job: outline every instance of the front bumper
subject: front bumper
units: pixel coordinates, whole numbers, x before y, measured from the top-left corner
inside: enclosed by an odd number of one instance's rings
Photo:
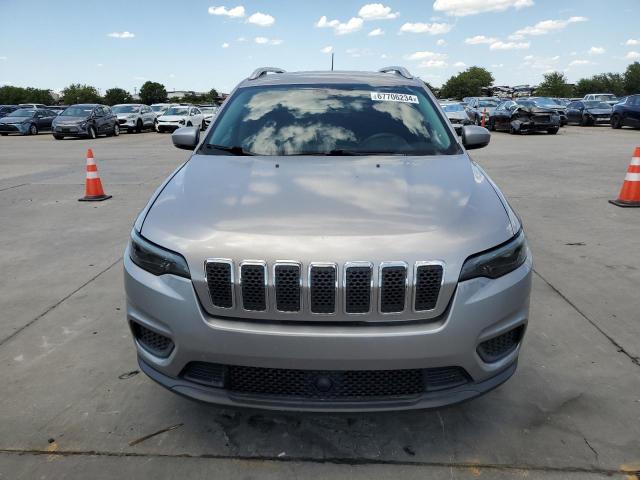
[[[66,136],[84,136],[88,135],[88,125],[83,126],[77,125],[56,125],[53,129],[53,134],[57,135]]]
[[[185,124],[180,124],[176,122],[159,122],[157,128],[158,132],[172,132],[179,128],[183,127],[184,125]]]
[[[136,127],[137,123],[137,118],[118,118],[118,123],[121,128],[126,128],[131,129]]]
[[[167,358],[159,358],[135,340],[141,368],[150,377],[175,393],[214,403],[273,409],[322,411],[364,411],[430,408],[459,402],[485,393],[508,379],[515,371],[520,345],[495,363],[485,363],[477,353],[477,344],[528,323],[531,270],[530,259],[518,269],[496,280],[480,278],[460,283],[445,314],[433,321],[390,324],[352,324],[348,325],[272,323],[210,316],[202,310],[190,280],[170,275],[157,277],[141,269],[131,261],[127,250],[124,257],[124,269],[128,320],[172,339],[175,346]],[[446,390],[428,392],[410,399],[383,398],[370,401],[312,400],[239,395],[223,388],[206,387],[180,378],[187,363],[194,361],[220,364],[285,369],[326,370],[380,370],[430,368],[455,366],[463,368],[470,376],[469,383]]]
[[[29,125],[21,123],[19,124],[0,124],[0,133],[14,133],[25,134],[29,129]]]

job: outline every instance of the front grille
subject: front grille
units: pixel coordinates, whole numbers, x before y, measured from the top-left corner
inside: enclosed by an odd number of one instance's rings
[[[15,125],[7,124],[0,124],[0,131],[3,132],[15,132],[19,131],[17,127]]]
[[[288,264],[278,264],[274,270],[274,276],[276,299],[276,309],[282,312],[297,312],[301,310],[301,306],[300,265]]]
[[[347,266],[345,269],[345,312],[352,314],[361,314],[370,312],[372,283],[372,265],[366,266]]]
[[[240,269],[241,275],[241,286],[243,306],[244,310],[257,311],[262,311],[266,310],[266,265],[262,264],[243,264]]]
[[[427,265],[417,265],[415,273],[415,291],[414,310],[419,311],[433,310],[436,306],[443,277],[443,265],[433,264]]]
[[[184,379],[201,384],[225,389],[234,394],[245,395],[310,400],[365,401],[375,399],[415,397],[428,392],[458,387],[471,381],[470,376],[461,367],[445,367],[425,369],[379,370],[317,370],[283,369],[240,366],[229,366],[200,362],[190,362],[181,373]]]
[[[214,260],[206,262],[206,277],[209,289],[211,300],[214,306],[224,308],[231,308],[233,305],[233,290],[232,286],[233,282],[233,271],[231,262],[225,261],[218,261]]]
[[[173,349],[173,341],[169,338],[145,327],[136,322],[131,322],[131,326],[135,337],[141,345],[142,345],[153,354],[160,357],[167,357]]]
[[[550,116],[546,115],[538,115],[534,116],[534,119],[540,122],[549,122],[550,120]]]
[[[125,119],[118,119],[118,123],[121,125],[126,123],[128,121]]]
[[[495,362],[503,358],[516,349],[517,346],[522,338],[524,331],[524,326],[519,326],[503,334],[483,342],[478,346],[477,351],[482,360],[488,363]]]
[[[321,313],[328,314],[335,313],[336,295],[336,266],[315,266],[311,265],[309,276],[310,302],[310,309],[312,313]]]
[[[392,266],[385,266],[381,267],[380,272],[381,277],[380,284],[380,311],[383,313],[396,313],[404,311],[405,305],[407,269],[405,265],[394,265]]]

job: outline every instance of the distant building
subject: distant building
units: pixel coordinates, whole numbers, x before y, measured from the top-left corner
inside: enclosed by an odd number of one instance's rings
[[[203,95],[204,93],[192,91],[188,91],[174,90],[176,91],[171,91],[167,92],[167,95],[168,99],[172,99],[181,98],[188,95],[192,96],[197,95]]]

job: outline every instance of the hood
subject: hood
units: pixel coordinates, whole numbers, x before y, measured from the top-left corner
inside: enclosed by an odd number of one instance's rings
[[[549,108],[536,106],[530,106],[520,105],[519,110],[528,112],[532,114],[547,114],[551,115],[554,114],[558,114],[557,109],[553,108]]]
[[[611,108],[585,108],[585,111],[592,114],[609,114],[613,111],[612,110]]]
[[[138,118],[136,117],[140,114],[134,113],[118,113],[116,115],[118,119],[127,119],[131,114],[133,117],[134,118]]]
[[[59,116],[53,119],[55,121],[57,125],[75,125],[86,121],[90,118],[88,116],[82,117],[75,117],[67,116],[61,117]]]
[[[231,258],[237,263],[246,259],[266,260],[269,264],[282,259],[301,261],[304,268],[310,262],[334,262],[341,265],[349,261],[369,261],[376,265],[383,261],[403,261],[410,265],[417,261],[440,260],[446,263],[444,296],[433,316],[442,312],[455,288],[462,264],[467,257],[508,240],[514,233],[505,209],[489,180],[465,155],[422,157],[333,157],[301,156],[279,157],[194,155],[164,188],[149,211],[141,229],[142,235],[153,242],[182,254],[187,259],[194,284],[205,307],[209,304],[203,262],[208,258]]]
[[[446,112],[447,117],[450,119],[456,119],[463,120],[467,119],[468,121],[469,117],[465,111],[461,111],[459,112]]]
[[[9,124],[18,124],[30,121],[33,117],[2,117],[4,118],[0,118],[0,123]]]
[[[185,120],[186,121],[187,116],[179,115],[163,115],[159,117],[160,122],[161,121],[173,122],[177,122],[181,120]]]

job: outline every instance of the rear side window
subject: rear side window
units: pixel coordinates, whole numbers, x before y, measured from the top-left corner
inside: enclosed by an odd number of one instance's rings
[[[349,84],[345,85],[300,85],[245,87],[238,90],[223,111],[205,143],[211,146],[238,147],[255,155],[306,155],[349,154],[361,155],[378,154],[431,155],[461,153],[460,149],[443,118],[424,90],[418,87],[385,87]],[[203,153],[221,153],[214,148],[207,148]]]

